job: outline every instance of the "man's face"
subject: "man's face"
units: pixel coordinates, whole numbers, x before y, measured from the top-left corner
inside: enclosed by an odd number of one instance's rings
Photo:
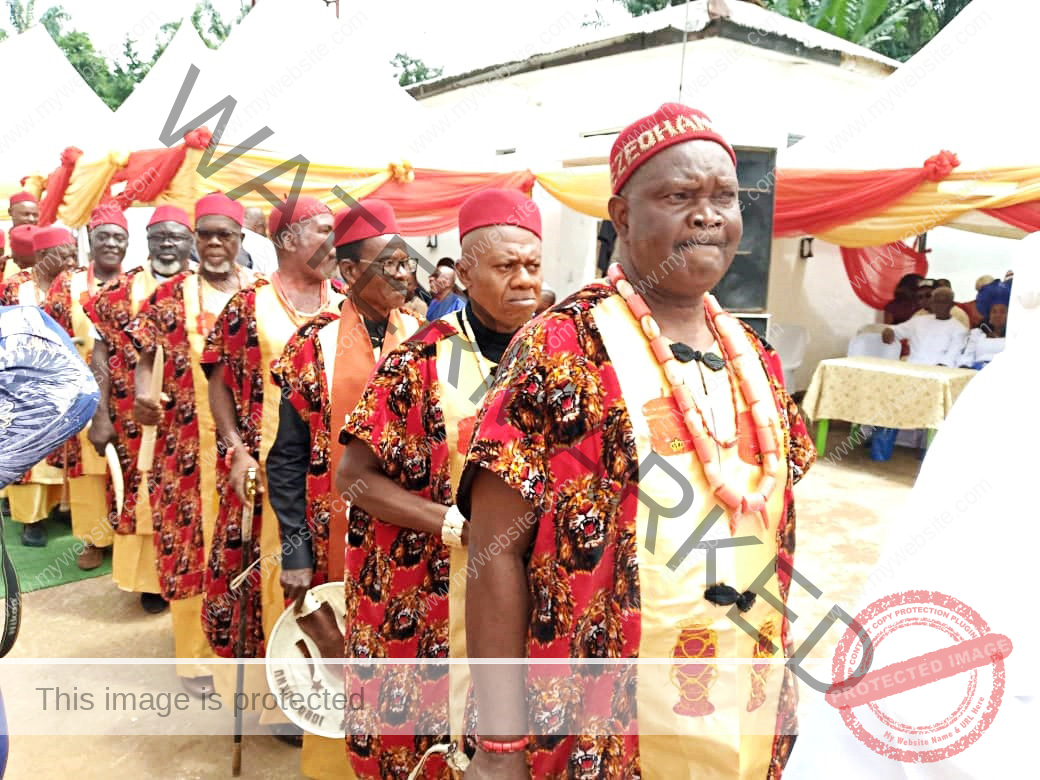
[[[220,276],[230,274],[233,270],[241,247],[242,229],[231,217],[216,215],[208,215],[199,219],[196,225],[195,239],[201,267],[206,274]]]
[[[75,244],[66,244],[36,252],[36,267],[46,276],[54,278],[64,270],[74,270],[78,267],[77,256],[77,248]]]
[[[437,278],[439,294],[446,296],[453,291],[455,285],[456,277],[455,270],[448,268],[441,268]]]
[[[408,280],[414,268],[414,262],[409,257],[399,238],[392,234],[369,238],[361,244],[361,259],[352,265],[357,266],[356,277],[353,288],[363,301],[378,312],[386,311],[402,306],[406,300]]]
[[[39,209],[37,203],[30,201],[23,201],[13,205],[9,209],[9,214],[11,218],[13,227],[23,224],[38,224],[39,218]]]
[[[164,221],[151,226],[147,229],[147,241],[150,260],[153,272],[164,277],[171,277],[186,270],[193,245],[193,233],[185,226],[173,221]]]
[[[464,239],[463,256],[458,267],[469,298],[481,319],[489,326],[500,332],[512,332],[531,319],[538,304],[542,281],[541,252],[541,240],[531,232],[515,225],[499,225],[473,231]],[[486,240],[488,232],[499,240]]]
[[[916,303],[919,309],[923,309],[931,311],[930,305],[933,292],[933,288],[923,286],[917,288],[916,295]]]
[[[1003,304],[993,304],[990,309],[989,315],[987,319],[991,327],[995,329],[1001,329],[1005,327],[1007,323],[1008,307]]]
[[[954,304],[952,292],[949,288],[940,288],[932,294],[930,302],[930,310],[939,320],[948,319]]]
[[[304,274],[315,281],[323,281],[331,278],[336,268],[336,260],[334,246],[334,222],[333,215],[327,211],[293,222],[282,235],[282,247],[287,250],[286,258],[289,262],[298,264]]]
[[[244,215],[244,227],[263,236],[267,237],[267,226],[263,211],[259,208],[253,207],[245,208]]]
[[[95,264],[102,269],[108,271],[119,271],[126,253],[128,242],[128,233],[121,226],[109,224],[98,225],[90,234],[91,257]]]
[[[723,147],[713,142],[697,140],[677,144],[654,156],[634,173],[619,196],[611,198],[609,205],[610,214],[634,271],[642,278],[664,275],[667,279],[662,288],[693,292],[710,290],[722,279],[733,260],[742,238],[742,223],[735,166]]]

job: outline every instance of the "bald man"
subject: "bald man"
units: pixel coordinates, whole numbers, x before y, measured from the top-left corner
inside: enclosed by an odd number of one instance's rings
[[[248,256],[252,270],[260,274],[268,276],[278,269],[278,262],[274,244],[268,239],[266,220],[263,210],[257,207],[245,208],[243,222],[243,237],[241,247],[244,254]]]

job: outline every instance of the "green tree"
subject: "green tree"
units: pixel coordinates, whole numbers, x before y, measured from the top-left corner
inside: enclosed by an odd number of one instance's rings
[[[397,53],[389,63],[395,68],[395,73],[401,86],[407,86],[441,76],[444,68],[429,66],[420,59],[411,57],[404,53]]]
[[[245,0],[240,1],[239,14],[234,22],[226,22],[212,4],[211,0],[203,0],[196,5],[190,20],[205,44],[212,49],[217,49],[230,34],[234,26],[242,21],[250,11],[252,7],[250,3]]]
[[[632,15],[637,17],[649,13],[655,12],[663,9],[669,5],[669,0],[618,0]]]
[[[29,0],[24,4],[18,0],[7,0],[8,9],[11,23],[17,34],[25,33],[34,24],[34,8],[35,4],[34,0]]]

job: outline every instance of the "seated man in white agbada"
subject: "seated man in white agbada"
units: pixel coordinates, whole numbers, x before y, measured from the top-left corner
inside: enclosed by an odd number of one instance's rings
[[[953,292],[948,288],[937,288],[931,297],[931,314],[913,318],[903,323],[887,327],[881,336],[885,344],[891,344],[897,339],[908,339],[910,346],[910,353],[908,361],[915,364],[956,366],[967,340],[968,328],[952,317],[954,302]]]

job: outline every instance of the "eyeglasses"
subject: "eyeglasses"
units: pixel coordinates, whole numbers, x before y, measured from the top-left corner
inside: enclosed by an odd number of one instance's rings
[[[191,234],[167,233],[161,232],[159,233],[149,233],[146,239],[150,242],[159,243],[164,243],[168,242],[175,243],[179,243],[186,242],[191,240]]]
[[[207,230],[196,230],[196,234],[199,241],[204,242],[208,241],[213,238],[217,238],[224,243],[229,243],[239,234],[226,230],[219,230],[215,231]]]
[[[417,269],[417,260],[409,258],[402,260],[395,260],[391,259],[383,261],[381,271],[383,275],[391,276],[402,272],[409,273],[414,273]]]

